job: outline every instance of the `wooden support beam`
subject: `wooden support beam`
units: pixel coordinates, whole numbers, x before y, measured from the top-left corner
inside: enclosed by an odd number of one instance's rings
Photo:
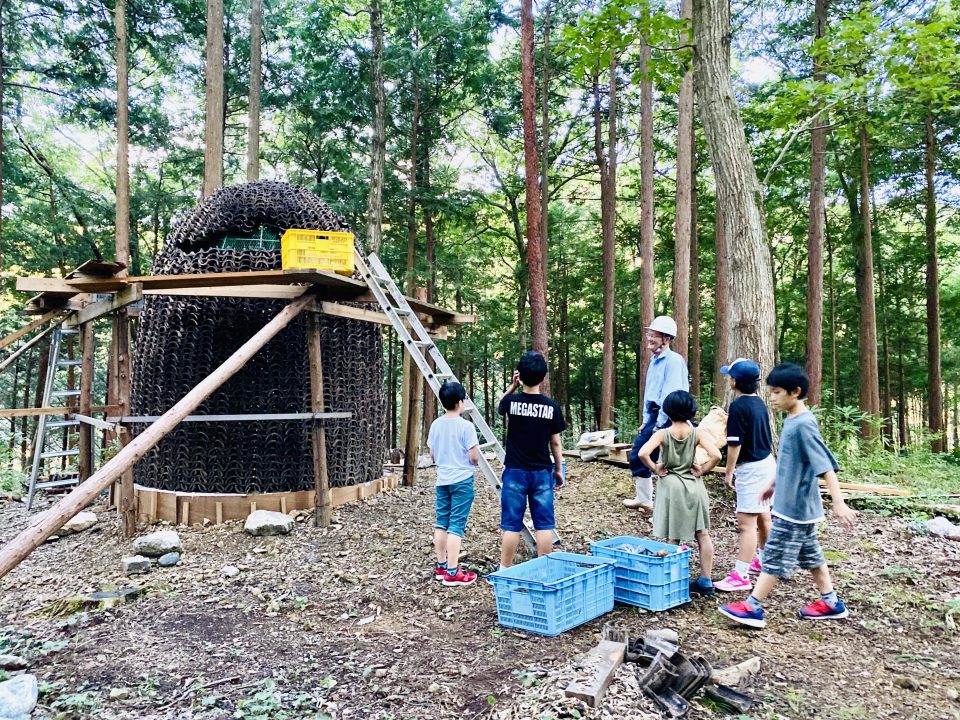
[[[86,482],[79,485],[48,511],[40,515],[24,530],[0,549],[0,577],[4,576],[93,500],[126,470],[130,468],[179,424],[180,420],[188,415],[216,390],[232,377],[265,345],[295,318],[313,298],[306,294],[291,303],[187,394],[157,422],[135,438]]]
[[[43,415],[59,415],[70,414],[70,409],[63,407],[38,407],[34,408],[24,408],[0,409],[0,418],[31,417]],[[87,414],[99,414],[118,415],[120,408],[116,405],[107,405],[103,406],[92,406]]]
[[[70,418],[78,420],[84,425],[88,425],[112,433],[122,432],[122,430],[114,423],[102,420],[79,413],[73,413]]]
[[[39,342],[47,335],[51,333],[58,325],[52,325],[28,341],[15,350],[5,359],[0,364],[0,371],[5,369],[15,362],[17,358]]]
[[[353,416],[352,412],[317,412],[315,413],[281,413],[267,414],[205,415],[191,415],[184,418],[180,422],[245,422],[278,421],[315,420],[349,419]],[[123,416],[121,417],[108,417],[106,421],[124,424],[143,423],[153,423],[164,416]]]
[[[325,429],[322,422],[314,422],[311,435],[312,446],[315,496],[315,522],[317,527],[329,527],[331,523],[331,515],[329,482]],[[311,392],[311,408],[314,413],[322,413],[325,407],[323,377],[321,337],[319,320],[316,314],[310,313],[307,317],[308,351]]]
[[[68,318],[67,325],[74,327],[89,322],[139,301],[143,298],[142,286],[138,284],[133,284],[120,289],[113,297],[91,303]]]
[[[81,366],[79,412],[83,417],[91,419],[94,372],[95,334],[93,324],[87,323],[80,326]],[[81,483],[89,478],[93,471],[93,442],[94,436],[92,424],[81,421],[79,436],[79,476]]]
[[[113,338],[112,351],[114,396],[111,400],[121,407],[120,415],[124,415],[130,413],[132,389],[132,361],[130,349],[130,320],[125,308],[121,308],[113,317]],[[120,477],[120,488],[118,508],[124,535],[129,538],[136,534],[136,515],[133,472],[132,465],[123,471]],[[131,441],[129,433],[122,433],[118,436],[122,448]]]
[[[7,347],[20,338],[29,333],[53,319],[62,315],[62,311],[58,310],[53,310],[30,322],[24,326],[0,340],[0,349]]]

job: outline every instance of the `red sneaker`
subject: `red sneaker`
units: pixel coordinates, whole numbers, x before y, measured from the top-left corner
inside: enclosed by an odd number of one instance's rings
[[[443,581],[443,580],[447,574],[445,567],[440,567],[435,565],[435,574],[434,579],[439,582]]]
[[[823,600],[819,599],[812,603],[800,609],[799,614],[800,618],[809,620],[842,619],[848,617],[848,612],[842,600],[838,598],[836,606],[832,607]]]
[[[455,575],[451,575],[447,572],[445,572],[442,582],[444,586],[467,586],[471,585],[476,581],[477,577],[476,573],[468,572],[461,567],[460,567]]]

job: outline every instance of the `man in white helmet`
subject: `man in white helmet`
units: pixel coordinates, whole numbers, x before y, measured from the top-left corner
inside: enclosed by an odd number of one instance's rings
[[[677,333],[677,326],[674,320],[667,316],[657,316],[645,330],[646,349],[652,353],[652,358],[647,370],[643,402],[643,414],[642,427],[634,442],[629,457],[630,468],[635,481],[636,496],[623,501],[628,508],[637,508],[649,513],[653,508],[653,487],[650,469],[639,459],[638,450],[649,440],[656,430],[668,426],[670,421],[661,408],[664,398],[673,391],[689,389],[689,378],[687,366],[683,357],[670,349],[670,343]],[[658,452],[651,457],[655,462],[658,457]]]

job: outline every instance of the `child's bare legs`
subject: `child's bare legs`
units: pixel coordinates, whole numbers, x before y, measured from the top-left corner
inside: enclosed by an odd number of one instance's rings
[[[777,576],[762,572],[756,582],[751,593],[752,597],[761,602],[766,599],[779,582],[779,578]]]
[[[768,538],[770,534],[772,521],[770,512],[768,511],[757,515],[757,529],[758,545],[761,550],[765,547]]]
[[[708,530],[704,529],[696,532],[695,537],[698,545],[700,565],[700,573],[702,577],[711,578],[713,569],[714,553],[714,545]]]
[[[553,552],[553,544],[554,534],[553,530],[537,530],[535,534],[537,553],[538,556],[543,556]]]
[[[441,528],[435,528],[433,539],[436,558],[437,563],[441,565],[445,564],[448,557],[447,532]]]
[[[520,533],[516,532],[503,530],[502,533],[500,564],[503,568],[512,567],[520,540]]]
[[[750,513],[737,512],[737,520],[739,536],[738,539],[738,552],[737,559],[742,562],[749,564],[755,556],[758,542],[758,514]]]
[[[445,554],[448,568],[454,568],[458,567],[462,538],[456,534],[450,533],[446,533]]]
[[[826,595],[834,591],[828,567],[826,564],[825,564],[811,570],[812,577],[816,586],[822,595]]]

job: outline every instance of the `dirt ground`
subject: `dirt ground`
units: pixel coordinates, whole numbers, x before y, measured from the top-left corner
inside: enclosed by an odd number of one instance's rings
[[[0,651],[24,655],[41,682],[41,704],[33,717],[126,719],[139,718],[200,719],[387,718],[654,718],[659,716],[637,690],[631,666],[622,667],[601,709],[591,710],[562,696],[577,655],[594,646],[604,621],[612,620],[640,634],[647,626],[676,628],[687,654],[702,654],[717,668],[758,656],[763,668],[743,688],[761,702],[750,718],[895,718],[960,720],[960,633],[960,543],[915,535],[904,521],[865,514],[852,532],[830,523],[823,540],[838,588],[852,611],[849,621],[806,623],[795,618],[795,609],[816,597],[807,578],[800,575],[777,590],[768,610],[769,628],[758,632],[732,626],[715,611],[719,599],[704,599],[662,614],[625,607],[553,639],[498,627],[491,587],[482,581],[469,588],[443,588],[431,579],[432,477],[426,473],[419,487],[402,489],[338,509],[333,529],[312,529],[304,518],[289,537],[255,538],[243,535],[239,522],[211,528],[178,528],[186,551],[181,565],[130,579],[120,573],[120,557],[132,554],[111,513],[101,512],[101,522],[91,530],[44,545],[0,583]],[[604,465],[569,463],[570,484],[558,494],[558,521],[567,551],[587,552],[591,540],[618,534],[648,535],[651,525],[619,502],[632,484],[627,472]],[[466,563],[483,574],[493,569],[498,552],[497,505],[489,490],[479,488],[465,545]],[[107,610],[50,616],[57,600],[103,588],[139,584],[145,591],[138,601]],[[718,561],[715,578],[725,573],[736,549],[731,495],[712,486],[713,518]],[[0,503],[0,542],[9,541],[30,519],[21,502]],[[694,702],[689,718],[724,718],[718,709]],[[240,575],[228,579],[220,571],[227,563],[239,567]]]

